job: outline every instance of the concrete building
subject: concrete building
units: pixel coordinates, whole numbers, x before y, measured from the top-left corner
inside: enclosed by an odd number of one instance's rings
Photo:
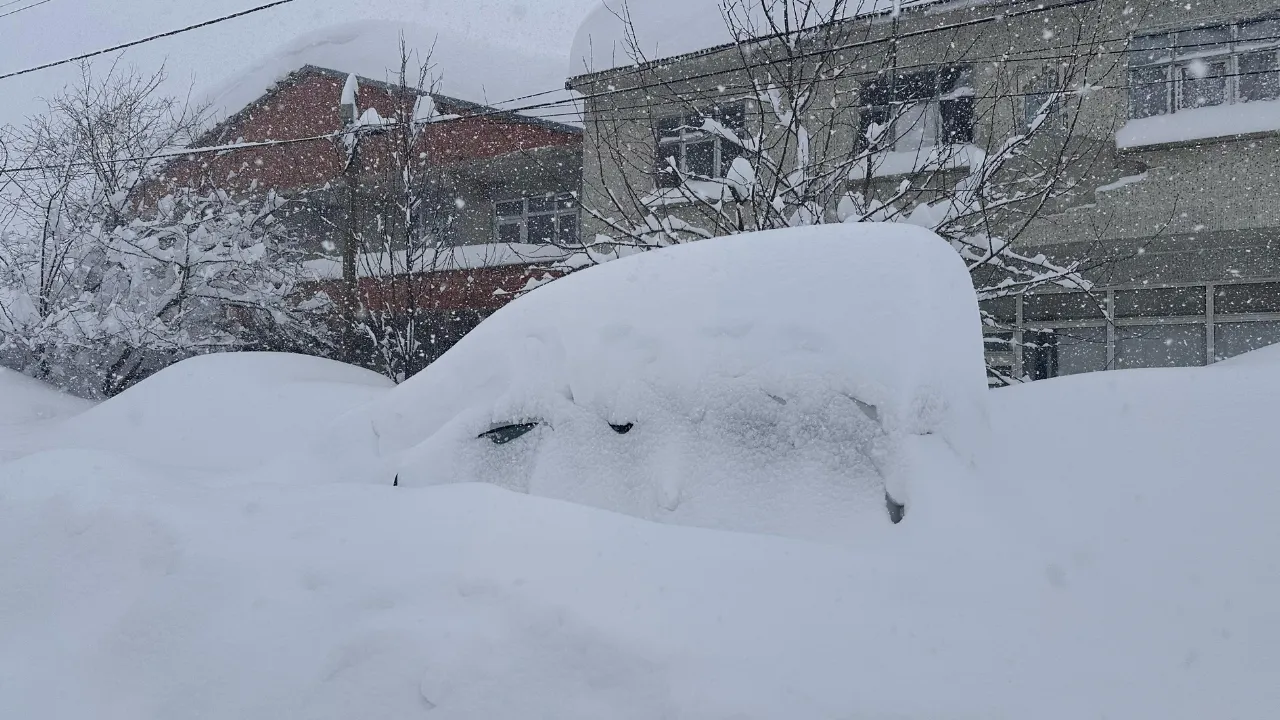
[[[1042,253],[1061,265],[1078,261],[1093,290],[1070,294],[1053,287],[989,302],[991,365],[1013,376],[1035,379],[1102,369],[1204,365],[1280,340],[1280,4],[1259,1],[1075,0],[966,2],[918,2],[899,13],[874,13],[790,35],[722,46],[578,76],[569,81],[586,99],[583,195],[585,235],[617,237],[633,226],[724,231],[724,209],[748,206],[735,193],[735,159],[765,148],[784,156],[798,150],[780,135],[760,79],[790,78],[808,91],[816,132],[807,138],[811,175],[835,169],[875,141],[874,152],[812,199],[827,221],[845,219],[841,204],[852,194],[893,198],[908,180],[913,201],[946,195],[1017,135],[1035,135],[1005,167],[1007,187],[1040,182],[1053,172],[1053,190],[1033,193],[993,214],[992,234],[1014,237],[1016,250],[1029,258]],[[725,129],[758,145],[747,150],[725,138]],[[749,212],[738,212],[742,230],[758,222]]]

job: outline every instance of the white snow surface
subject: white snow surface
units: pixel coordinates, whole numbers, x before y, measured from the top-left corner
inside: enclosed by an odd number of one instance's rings
[[[1121,149],[1134,148],[1280,130],[1280,100],[1273,100],[1181,110],[1175,113],[1131,120],[1117,131],[1116,144]]]
[[[866,223],[774,231],[708,240],[626,257],[542,286],[494,314],[432,366],[321,437],[316,449],[342,447],[343,460],[315,471],[387,484],[397,475],[402,487],[480,481],[667,522],[844,542],[889,526],[884,494],[917,507],[913,482],[922,474],[963,475],[985,443],[985,376],[976,299],[963,264],[949,245],[925,229],[899,224]],[[494,427],[538,423],[530,434],[500,447],[477,437]]]
[[[839,547],[781,538],[668,526],[477,484],[425,488],[214,483],[103,452],[60,450],[1,465],[0,469],[0,717],[139,719],[506,718],[1038,718],[1270,718],[1280,709],[1280,559],[1280,485],[1274,483],[1276,367],[1225,365],[1215,368],[1115,372],[1065,378],[989,393],[995,431],[1008,446],[980,484],[934,488],[949,492],[944,513],[915,517],[857,547]]]
[[[174,94],[213,98],[218,114],[235,112],[300,63],[312,63],[381,80],[399,62],[398,38],[403,29],[410,46],[424,49],[434,43],[443,92],[478,102],[495,101],[563,87],[568,49],[576,27],[595,0],[419,0],[408,4],[399,0],[306,0],[153,42],[98,59],[99,72],[115,61],[149,71],[165,65],[171,77],[167,89]],[[132,0],[126,3],[51,2],[5,17],[6,42],[0,45],[0,66],[5,72],[31,67],[172,30],[263,4],[244,0],[211,0],[195,3],[166,0]],[[76,76],[75,66],[68,65],[7,80],[6,106],[0,112],[0,122],[18,122],[41,107],[38,100]]]
[[[68,420],[58,432],[57,447],[104,451],[163,466],[209,471],[249,470],[281,452],[306,444],[328,421],[381,396],[393,383],[379,374],[333,361],[297,355],[269,353],[230,353],[196,357],[171,366],[118,395]]]
[[[87,410],[93,406],[93,402],[70,395],[39,381],[5,368],[0,368],[0,462],[29,451],[59,422]]]

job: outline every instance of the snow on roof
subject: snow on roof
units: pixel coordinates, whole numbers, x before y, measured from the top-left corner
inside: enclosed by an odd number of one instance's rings
[[[634,64],[638,61],[650,61],[688,54],[729,44],[735,41],[721,10],[722,0],[648,0],[628,3],[623,0],[602,0],[579,27],[571,51],[569,75],[575,77]],[[853,17],[891,10],[896,2],[899,7],[930,4],[938,0],[850,0],[841,17]],[[627,19],[634,27],[636,41],[644,55],[642,59],[632,57],[627,38]],[[833,0],[818,0],[819,16],[830,16]],[[785,0],[794,6],[807,4],[812,0]],[[751,2],[752,10],[758,14],[760,3]]]
[[[164,66],[170,75],[164,91],[177,96],[214,97],[261,72],[284,52],[308,54],[306,61],[346,68],[338,60],[358,55],[370,61],[367,66],[350,66],[354,72],[381,79],[398,58],[399,27],[426,28],[418,33],[405,31],[411,46],[428,47],[438,39],[436,58],[445,77],[443,91],[485,103],[563,87],[567,53],[574,29],[596,0],[468,0],[464,2],[405,2],[401,0],[308,0],[130,48],[118,56],[119,67],[135,66],[144,74]],[[0,67],[16,71],[194,24],[246,8],[245,0],[208,0],[196,3],[167,0],[132,0],[126,3],[50,3],[4,18],[5,42],[0,45]],[[78,76],[73,63],[11,79],[7,84],[5,108],[0,108],[0,122],[18,122],[44,106],[41,100]],[[262,93],[272,82],[300,64],[281,63],[276,77],[260,76],[219,112],[230,113]],[[118,59],[111,55],[97,59],[98,74]]]
[[[416,82],[417,70],[429,49],[433,76],[439,79],[438,92],[486,106],[509,109],[526,105],[513,99],[536,92],[553,91],[536,99],[538,104],[571,98],[563,88],[562,64],[559,58],[541,56],[420,25],[386,21],[360,21],[330,26],[301,36],[258,60],[253,66],[209,93],[215,111],[222,115],[234,113],[258,99],[275,84],[301,68],[312,66],[348,73],[379,82],[398,81],[401,36],[414,56],[409,65],[410,82]],[[576,118],[563,107],[545,108],[542,114],[561,122],[571,122]]]
[[[459,270],[552,262],[564,259],[568,255],[563,249],[550,245],[503,243],[484,244],[455,246],[441,252],[424,257],[415,263],[417,267],[437,271]],[[404,252],[396,252],[390,258],[383,254],[368,254],[360,256],[357,264],[361,277],[381,277],[400,271],[406,266]],[[304,262],[304,268],[314,280],[333,280],[342,278],[342,263],[338,259],[322,258]]]
[[[1117,131],[1116,142],[1119,149],[1132,149],[1239,135],[1247,135],[1280,130],[1280,100],[1273,100],[1181,110],[1175,113],[1131,120]]]

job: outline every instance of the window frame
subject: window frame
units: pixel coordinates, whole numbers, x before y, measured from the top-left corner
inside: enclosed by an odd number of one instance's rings
[[[967,144],[974,142],[976,127],[974,119],[975,97],[973,90],[973,68],[967,64],[951,64],[874,80],[860,88],[858,103],[858,146],[866,148],[866,132],[872,122],[889,125],[882,136],[882,146],[875,151],[880,153],[925,152],[933,148]],[[900,121],[907,106],[913,107],[922,103],[926,105],[920,119],[937,129],[930,145],[925,138],[918,147],[899,147],[899,143],[908,136],[908,131],[899,132],[895,125]],[[968,121],[958,129],[954,125],[965,117]],[[886,137],[892,140],[884,145]]]
[[[1250,38],[1241,30],[1252,24],[1272,22],[1280,26],[1280,18],[1265,17],[1232,23],[1137,35],[1130,38],[1126,59],[1126,77],[1128,84],[1128,117],[1132,120],[1163,116],[1204,108],[1280,100],[1280,37]],[[1222,102],[1199,105],[1188,104],[1188,86],[1218,77],[1212,74],[1201,77],[1188,77],[1188,72],[1196,62],[1223,65]],[[1260,88],[1266,84],[1266,78],[1270,77],[1274,96],[1252,99],[1243,97],[1241,90],[1241,60],[1246,57],[1255,57],[1269,55],[1273,58],[1273,69],[1256,71]],[[1163,94],[1162,111],[1148,113],[1135,111],[1142,102],[1149,99],[1135,96],[1135,89],[1158,82],[1163,85],[1164,93],[1152,93],[1152,97]],[[1179,44],[1179,36],[1209,33],[1224,30],[1228,37],[1220,42]],[[1134,79],[1139,74],[1161,71],[1164,78],[1160,81]]]
[[[575,228],[573,242],[579,241],[581,237],[580,206],[574,193],[549,193],[541,195],[527,195],[496,200],[493,204],[494,228],[493,235],[495,243],[542,244],[563,244],[561,219],[571,217]],[[530,241],[528,236],[530,219],[551,217],[554,225],[553,237],[551,241]],[[501,239],[503,227],[519,227],[519,239],[514,241]],[[520,215],[500,213],[500,206],[519,202],[522,209]],[[551,201],[551,208],[546,210],[531,210],[532,202]]]
[[[984,335],[1013,332],[1013,347],[1008,350],[987,346],[988,364],[1014,367],[1015,376],[1026,378],[1030,373],[1029,358],[1024,350],[1028,334],[1043,331],[1068,331],[1081,328],[1106,328],[1107,356],[1106,370],[1117,369],[1117,350],[1125,328],[1171,325],[1198,325],[1204,327],[1205,337],[1204,367],[1230,358],[1218,356],[1216,342],[1219,325],[1238,326],[1265,323],[1280,323],[1280,304],[1273,305],[1274,309],[1242,312],[1221,312],[1215,308],[1215,300],[1221,289],[1280,284],[1280,278],[1251,278],[1207,283],[1156,283],[1120,285],[1096,291],[1096,295],[1103,299],[1104,317],[1073,320],[1027,320],[1024,308],[1026,295],[1017,296],[1012,320],[999,320],[984,328]],[[1150,290],[1194,288],[1204,295],[1203,313],[1161,316],[1151,314],[1117,317],[1116,293]],[[1034,294],[1040,296],[1062,292],[1054,291]]]
[[[724,179],[730,164],[742,154],[740,147],[731,152],[726,151],[725,144],[730,142],[720,135],[701,129],[706,120],[716,121],[741,137],[746,129],[746,101],[735,102],[714,105],[707,109],[689,110],[657,117],[653,125],[655,155],[654,170],[655,186],[660,189],[681,187],[687,179],[712,181]],[[689,147],[709,143],[712,147],[712,173],[708,175],[690,172],[688,162]],[[674,127],[675,134],[664,134],[664,127]],[[675,154],[663,151],[668,147],[675,147]],[[671,169],[670,159],[675,159],[675,171]]]

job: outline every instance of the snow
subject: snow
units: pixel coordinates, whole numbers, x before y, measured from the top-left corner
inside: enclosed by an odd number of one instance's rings
[[[415,268],[428,269],[442,271],[552,262],[566,258],[567,253],[564,249],[553,245],[518,243],[491,243],[453,246],[438,252],[428,251],[415,258]],[[363,277],[379,277],[404,271],[407,257],[402,250],[389,254],[384,253],[362,254],[357,261],[359,275]],[[304,262],[303,267],[309,277],[319,280],[342,279],[342,268],[340,259],[321,258]]]
[[[1133,184],[1145,181],[1149,173],[1145,171],[1136,175],[1124,176],[1111,183],[1096,187],[1094,193],[1103,193],[1112,192]]]
[[[61,421],[89,409],[94,403],[62,392],[51,386],[8,369],[0,368],[0,462],[28,452],[38,439]]]
[[[218,115],[233,113],[256,98],[274,82],[307,62],[380,80],[398,63],[400,30],[404,30],[410,46],[423,50],[435,42],[443,93],[476,101],[497,101],[563,87],[568,50],[574,30],[595,0],[422,0],[411,4],[396,0],[306,0],[139,46],[119,54],[119,63],[149,71],[165,66],[171,78],[165,88],[175,95],[213,98]],[[0,48],[0,66],[7,71],[35,66],[194,24],[260,4],[241,0],[211,0],[193,4],[166,0],[136,0],[126,3],[51,2],[4,18],[6,41]],[[7,103],[0,115],[1,122],[19,122],[41,107],[38,99],[77,76],[75,66],[69,65],[7,80]],[[116,60],[116,55],[99,58],[100,70]]]
[[[649,61],[667,58],[729,43],[735,39],[723,16],[721,0],[648,0],[625,3],[620,0],[606,0],[597,3],[579,27],[573,41],[568,75],[572,77],[632,65],[639,59]],[[889,0],[851,0],[844,9],[844,17],[888,10],[893,6]],[[627,35],[627,19],[634,27],[636,41],[644,58],[633,58]],[[749,6],[753,14],[751,20],[758,27],[767,27],[760,15],[760,3],[752,2]],[[832,3],[828,0],[813,3],[821,17],[830,17]],[[786,0],[796,9],[810,4],[810,0]],[[901,3],[901,7],[928,3],[934,0]]]
[[[1234,368],[1245,365],[1271,365],[1280,364],[1280,344],[1275,344],[1215,363],[1214,367],[1227,367]]]
[[[407,718],[476,719],[1037,718],[1263,719],[1280,711],[1280,484],[1274,482],[1280,369],[1275,346],[1206,368],[1107,371],[985,391],[976,304],[955,252],[920,228],[863,224],[722,238],[621,259],[541,287],[497,314],[429,371],[396,389],[368,372],[313,358],[247,354],[185,361],[94,409],[13,373],[0,372],[0,424],[47,420],[42,441],[0,467],[0,718],[129,720]],[[905,442],[914,467],[907,518],[895,527],[852,505],[832,510],[806,501],[824,466],[799,462],[841,424]],[[472,431],[531,410],[552,424],[507,445],[509,462],[471,470],[521,473],[521,454],[540,456],[546,480],[574,490],[579,503],[472,482],[434,485],[467,459],[449,433],[488,449]],[[594,507],[592,493],[638,477],[627,462],[685,481],[684,507],[718,499],[748,528],[708,529],[707,515],[656,522]],[[838,412],[842,389],[878,410],[860,416]],[[869,532],[805,541],[839,520]],[[396,466],[419,473],[400,482],[361,483]],[[714,495],[748,479],[775,493]],[[528,445],[562,436],[562,456]],[[972,452],[989,431],[1000,452]],[[789,517],[791,528],[763,527],[768,516]],[[605,423],[635,422],[624,436]],[[690,471],[716,476],[699,487]]]
[[[261,54],[251,66],[208,90],[215,107],[230,114],[256,100],[277,81],[308,64],[382,81],[397,82],[400,59],[399,40],[403,35],[409,50],[416,53],[410,62],[408,82],[417,83],[417,69],[428,51],[439,93],[475,102],[510,107],[556,102],[570,98],[564,89],[563,63],[560,55],[540,55],[493,42],[491,36],[480,38],[443,32],[432,26],[385,20],[365,20],[334,24],[305,34],[267,54]],[[568,122],[575,119],[565,107],[552,107],[528,113]],[[509,102],[519,97],[544,91],[549,93],[528,101]]]
[[[231,353],[196,357],[171,366],[118,395],[67,421],[59,434],[58,447],[107,451],[160,465],[219,471],[252,469],[274,454],[302,445],[328,421],[385,393],[392,382],[374,373],[325,359],[273,353]]]
[[[884,492],[911,506],[914,478],[932,471],[948,477],[962,473],[983,449],[985,379],[977,304],[964,264],[947,244],[923,228],[868,223],[792,229],[708,240],[627,257],[544,285],[495,313],[435,364],[359,414],[321,437],[317,447],[342,447],[346,461],[315,470],[371,482],[415,486],[481,480],[518,490],[670,522],[845,542],[888,526]],[[500,446],[476,438],[494,427],[539,423],[528,436]],[[610,425],[633,428],[622,435]]]
[[[1280,100],[1273,100],[1180,110],[1176,113],[1131,120],[1117,131],[1116,142],[1118,148],[1126,149],[1280,130]]]
[[[100,452],[58,450],[0,467],[0,620],[0,716],[52,718],[448,718],[927,718],[1272,717],[1279,706],[1280,570],[1276,560],[1280,487],[1273,483],[1275,368],[1126,371],[1077,376],[989,393],[995,431],[1012,443],[991,495],[974,486],[952,496],[946,517],[918,518],[856,548],[663,525],[478,484],[424,488],[174,482],[175,473]]]

